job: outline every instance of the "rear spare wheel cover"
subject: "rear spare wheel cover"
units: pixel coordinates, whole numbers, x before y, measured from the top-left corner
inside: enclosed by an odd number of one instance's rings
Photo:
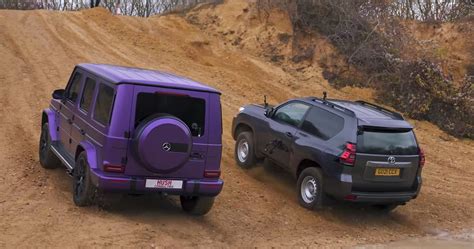
[[[160,117],[147,122],[140,130],[135,142],[136,150],[139,160],[150,170],[159,173],[170,173],[175,171],[182,167],[189,159],[192,145],[192,140],[191,133],[187,125],[177,118],[168,116],[166,117]]]

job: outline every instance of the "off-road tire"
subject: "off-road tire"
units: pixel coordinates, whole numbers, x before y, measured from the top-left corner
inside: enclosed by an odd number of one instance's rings
[[[81,152],[78,157],[75,164],[75,168],[73,170],[73,200],[76,206],[87,206],[93,204],[95,197],[94,199],[96,193],[96,189],[91,180],[91,176],[90,169],[87,159],[86,152]]]
[[[324,203],[326,194],[324,193],[323,184],[323,175],[320,169],[314,167],[310,167],[303,170],[299,176],[297,182],[297,186],[298,200],[301,206],[311,210],[315,210],[323,208]],[[310,191],[309,185],[304,185],[308,187],[308,188],[304,188],[303,184],[310,184],[310,183],[316,186],[316,192]],[[302,189],[308,190],[310,192],[303,191]],[[312,198],[307,196],[311,195]]]
[[[187,213],[197,216],[202,216],[208,213],[211,209],[213,205],[215,198],[216,197],[210,197],[198,196],[200,197],[192,196],[194,197],[188,196],[180,196],[180,202],[183,210]]]
[[[235,146],[234,154],[237,164],[242,168],[250,168],[254,166],[256,164],[257,160],[255,153],[255,145],[253,139],[253,135],[251,132],[245,131],[238,134]],[[247,154],[245,158],[242,154],[240,156],[239,153],[239,146],[246,146],[242,144],[244,143],[248,144],[247,145]]]
[[[62,165],[60,161],[57,157],[53,152],[51,148],[51,137],[49,131],[49,125],[47,122],[43,124],[39,141],[39,158],[40,164],[43,168],[48,169],[53,169],[57,168]]]

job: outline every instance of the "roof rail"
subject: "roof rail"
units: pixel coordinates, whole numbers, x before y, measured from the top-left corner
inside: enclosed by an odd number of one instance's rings
[[[375,104],[360,100],[355,101],[355,102],[367,107],[378,110],[379,111],[386,113],[398,119],[399,120],[404,120],[403,116],[401,114],[387,109]]]
[[[309,99],[316,102],[316,101],[327,106],[343,112],[353,117],[357,116],[356,115],[355,112],[349,109],[329,101],[332,99],[326,99],[326,100],[315,97],[310,97]]]

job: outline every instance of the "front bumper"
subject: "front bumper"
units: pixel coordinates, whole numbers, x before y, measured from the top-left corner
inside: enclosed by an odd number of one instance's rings
[[[162,189],[146,188],[145,183],[146,179],[154,179],[151,177],[141,177],[119,176],[113,176],[107,175],[100,171],[96,170],[91,170],[91,175],[92,181],[99,191],[104,192],[127,193],[137,194],[142,193],[166,193],[172,195],[199,196],[217,196],[222,190],[224,182],[220,179],[172,179],[175,180],[183,180],[183,185],[182,189]]]
[[[416,198],[421,188],[422,182],[421,176],[417,176],[415,185],[414,189],[404,192],[370,192],[354,191],[352,188],[352,183],[349,179],[351,178],[342,176],[338,179],[330,178],[325,180],[325,192],[330,195],[337,199],[342,200],[353,202],[364,203],[382,204],[399,203],[404,203]]]

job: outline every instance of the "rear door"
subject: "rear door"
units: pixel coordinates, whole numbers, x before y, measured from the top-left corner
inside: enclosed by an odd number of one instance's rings
[[[72,125],[71,134],[71,149],[76,150],[77,146],[85,139],[87,135],[86,131],[89,130],[91,113],[92,113],[92,106],[96,91],[97,82],[95,77],[89,74],[85,74],[85,81],[82,92],[79,102],[78,109]]]
[[[356,160],[353,172],[353,190],[356,191],[392,192],[412,190],[417,174],[419,163],[418,146],[414,134],[412,130],[388,130],[366,129],[359,134],[357,140],[357,149]]]
[[[130,175],[144,176],[157,175],[166,178],[202,178],[208,158],[209,140],[211,132],[210,127],[211,127],[210,112],[217,110],[211,109],[210,102],[211,93],[194,91],[181,89],[174,89],[160,88],[153,86],[134,85],[133,104],[130,121],[131,133],[132,140],[137,136],[137,127],[149,117],[158,114],[164,114],[176,117],[184,122],[190,130],[192,135],[192,144],[191,153],[188,161],[181,167],[177,170],[166,174],[160,174],[150,171],[142,164],[132,148],[128,149],[128,161],[125,174]],[[163,150],[160,147],[155,150]],[[213,159],[216,156],[212,155]]]

